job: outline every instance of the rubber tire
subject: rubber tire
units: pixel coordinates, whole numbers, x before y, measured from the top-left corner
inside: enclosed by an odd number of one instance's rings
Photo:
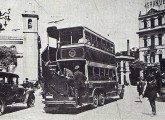
[[[35,102],[35,97],[33,93],[29,95],[27,103],[27,107],[33,107]]]
[[[1,116],[4,112],[5,110],[5,103],[4,99],[0,97],[0,114]]]
[[[99,106],[103,106],[105,103],[105,97],[104,93],[100,93],[98,98],[98,102]]]
[[[122,89],[119,95],[120,99],[123,99],[124,95],[124,89]]]
[[[93,96],[92,103],[92,108],[97,108],[98,106],[98,94],[95,93]]]

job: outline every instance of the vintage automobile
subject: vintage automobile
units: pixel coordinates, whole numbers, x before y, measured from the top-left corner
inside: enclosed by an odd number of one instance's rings
[[[35,101],[34,90],[30,89],[31,88],[26,88],[21,85],[19,85],[18,80],[19,76],[16,74],[4,72],[0,72],[0,115],[2,115],[4,113],[7,106],[8,105],[10,105],[14,103],[26,103],[28,108],[33,106]]]

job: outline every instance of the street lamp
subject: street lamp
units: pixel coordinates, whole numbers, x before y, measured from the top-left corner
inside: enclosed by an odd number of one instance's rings
[[[3,14],[0,10],[0,19],[4,19],[6,21],[4,23],[2,26],[1,22],[0,25],[0,31],[5,29],[3,27],[3,25],[4,25],[6,28],[7,24],[8,23],[6,22],[11,20],[9,16],[10,12],[11,9],[8,9],[8,12],[4,12]]]

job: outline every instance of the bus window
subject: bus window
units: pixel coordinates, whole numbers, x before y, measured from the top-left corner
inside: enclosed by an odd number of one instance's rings
[[[0,83],[4,83],[5,82],[3,77],[0,77]]]
[[[107,43],[107,51],[110,52],[110,43]]]
[[[85,31],[85,35],[86,43],[89,45],[91,45],[92,36],[89,32]]]
[[[71,44],[71,32],[61,32],[60,37],[61,42],[64,46],[65,45]]]
[[[93,69],[93,67],[89,66],[88,67],[88,73],[89,79],[90,81],[94,80]]]
[[[78,42],[83,36],[82,31],[73,31],[72,34],[72,43],[78,43]]]
[[[115,51],[114,50],[114,46],[115,45],[111,44],[111,52],[114,53]]]
[[[99,80],[99,68],[97,66],[95,69],[94,67],[94,72],[95,80]]]
[[[108,80],[109,73],[108,69],[105,69],[105,80]]]
[[[103,80],[104,80],[104,69],[102,68],[100,68],[100,79]]]
[[[109,69],[109,80],[112,80],[112,71],[113,70]]]
[[[116,74],[115,70],[112,70],[112,80],[116,80]]]
[[[97,39],[96,41],[96,36],[92,35],[92,38],[91,45],[95,47],[96,45]]]
[[[13,84],[17,85],[18,83],[17,77],[13,77]]]
[[[100,46],[102,46],[102,50],[105,50],[106,52],[106,43],[103,39],[102,41],[102,45]]]
[[[90,37],[90,33],[86,31],[85,32],[85,39],[90,40],[91,38]]]

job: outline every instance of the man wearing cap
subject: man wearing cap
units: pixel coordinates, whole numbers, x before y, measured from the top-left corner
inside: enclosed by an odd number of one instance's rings
[[[78,64],[76,67],[75,65],[75,70],[73,78],[75,83],[75,89],[77,93],[77,97],[76,95],[77,99],[77,104],[81,106],[82,104],[82,98],[83,92],[85,88],[85,86],[86,76],[81,72],[80,71],[80,67]]]

